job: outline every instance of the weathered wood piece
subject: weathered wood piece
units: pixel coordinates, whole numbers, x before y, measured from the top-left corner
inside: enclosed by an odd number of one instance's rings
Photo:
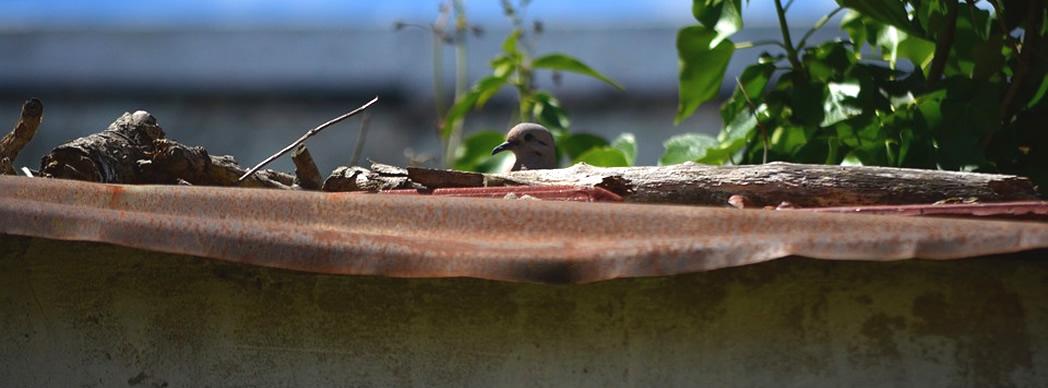
[[[226,186],[291,189],[295,179],[292,175],[267,169],[259,171],[243,181],[237,180],[246,170],[239,165],[232,155],[211,156],[202,146],[187,146],[168,139],[162,139],[155,142],[155,152],[151,154],[149,161],[141,161],[145,174],[154,177],[159,183],[176,184],[181,180],[193,185],[212,186]]]
[[[23,104],[20,115],[12,131],[0,139],[0,174],[5,174],[9,175],[16,174],[13,165],[18,154],[26,144],[30,142],[35,134],[42,120],[43,108],[42,102],[36,98],[31,98]]]
[[[132,113],[125,113],[109,126],[106,130],[80,138],[58,146],[42,158],[41,170],[46,176],[70,179],[111,183],[155,183],[141,174],[138,161],[148,159],[148,155],[154,152],[153,141],[165,138],[165,133],[152,115],[144,111],[139,111]]]
[[[786,201],[797,207],[816,207],[860,205],[931,203],[949,198],[977,198],[983,202],[1030,200],[1039,199],[1034,186],[1027,178],[1006,175],[876,167],[809,165],[774,162],[762,165],[714,166],[687,163],[670,166],[603,168],[580,164],[562,169],[518,171],[504,174],[483,174],[444,170],[408,168],[405,175],[411,182],[428,188],[518,185],[568,185],[601,187],[622,196],[627,202],[726,206],[731,195],[742,195],[751,206],[776,206]],[[372,177],[357,175],[353,187],[375,187],[379,183],[366,181]],[[335,189],[343,178],[332,174],[324,188]]]
[[[408,177],[408,170],[398,167],[373,162],[371,170],[361,167],[337,167],[324,182],[323,191],[334,192],[349,192],[362,191],[375,192],[384,190],[405,189],[424,189],[425,187],[411,181]]]
[[[43,157],[41,172],[43,176],[109,183],[152,184],[177,184],[180,179],[194,185],[260,187],[290,189],[294,181],[294,176],[266,169],[239,184],[236,179],[246,171],[238,165],[232,156],[211,156],[201,147],[190,147],[168,139],[154,116],[144,111],[123,114],[104,131],[73,140],[59,146]]]
[[[322,186],[323,180],[317,167],[307,148],[303,145],[299,145],[293,152],[291,157],[295,167],[295,183],[303,189],[310,190],[320,190]]]

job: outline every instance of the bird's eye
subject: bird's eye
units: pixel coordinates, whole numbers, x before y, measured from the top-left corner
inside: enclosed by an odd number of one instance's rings
[[[529,142],[533,140],[534,139],[534,135],[530,133],[526,133],[524,136],[524,140],[527,142]]]

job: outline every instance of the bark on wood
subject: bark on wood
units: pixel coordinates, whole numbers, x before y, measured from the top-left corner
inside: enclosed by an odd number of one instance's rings
[[[308,190],[317,190],[321,189],[323,180],[315,163],[308,150],[304,145],[299,145],[293,153],[291,157],[295,167],[295,183],[302,188]]]
[[[15,174],[13,164],[18,154],[26,144],[30,142],[35,134],[42,120],[43,108],[42,102],[36,98],[31,98],[23,104],[19,118],[12,131],[0,139],[0,174]]]
[[[290,175],[269,170],[263,170],[243,182],[237,183],[237,178],[245,172],[231,156],[211,156],[201,147],[190,147],[168,139],[154,117],[144,110],[133,113],[125,113],[104,131],[83,137],[57,147],[43,158],[41,172],[44,176],[109,183],[154,184],[177,184],[180,179],[195,185],[259,187],[290,189],[295,178]]]
[[[400,189],[421,189],[426,188],[410,180],[407,175],[408,171],[402,168],[377,163],[373,163],[371,170],[360,167],[337,167],[325,181],[322,191],[335,192],[367,191],[372,192]]]
[[[125,113],[104,131],[77,139],[57,147],[42,158],[42,173],[52,177],[111,183],[154,183],[141,173],[138,160],[148,159],[147,155],[154,152],[154,141],[165,137],[164,131],[157,123],[155,118],[146,111],[138,111],[134,113]]]
[[[762,165],[728,166],[712,166],[689,163],[671,166],[603,168],[580,164],[563,169],[519,171],[502,174],[483,174],[412,168],[406,169],[404,175],[409,181],[427,188],[520,185],[568,185],[601,187],[620,195],[628,202],[726,206],[731,195],[741,195],[749,206],[776,206],[786,201],[797,207],[818,207],[859,205],[931,203],[949,198],[977,198],[983,202],[1030,200],[1039,199],[1036,190],[1028,179],[1018,176],[875,167],[854,167],[796,164],[775,162]],[[371,176],[357,175],[351,188],[376,187],[390,176],[378,176],[375,182],[370,182]],[[333,174],[325,185],[325,190],[339,188],[344,178]]]
[[[211,156],[203,147],[196,146],[191,147],[166,139],[155,141],[155,151],[148,162],[142,165],[147,168],[144,174],[152,176],[164,183],[172,184],[182,180],[193,185],[212,186],[230,186],[245,187],[291,189],[294,182],[294,177],[286,173],[265,169],[257,172],[243,181],[238,182],[238,178],[246,172],[231,155]]]

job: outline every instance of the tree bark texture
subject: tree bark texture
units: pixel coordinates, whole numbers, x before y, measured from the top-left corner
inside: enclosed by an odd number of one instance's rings
[[[502,174],[484,174],[442,170],[411,168],[380,174],[357,167],[350,180],[345,174],[333,174],[325,184],[325,191],[384,190],[388,187],[404,188],[414,186],[430,189],[446,187],[471,187],[517,185],[564,185],[601,187],[622,196],[626,202],[726,206],[731,195],[741,195],[753,206],[775,206],[787,202],[798,207],[816,207],[931,203],[952,198],[974,198],[981,202],[1035,200],[1039,198],[1032,182],[1025,178],[1005,175],[878,167],[812,165],[775,162],[761,165],[715,166],[690,163],[668,166],[602,168],[581,164],[562,169],[519,171]],[[377,165],[383,170],[389,166]]]
[[[237,178],[246,171],[230,156],[211,156],[201,147],[190,147],[168,139],[154,116],[144,111],[123,114],[104,131],[79,138],[59,146],[42,158],[41,171],[44,176],[51,177],[110,183],[151,184],[176,184],[181,180],[196,185],[259,187],[290,189],[295,179],[291,175],[270,170],[263,170],[238,185]]]

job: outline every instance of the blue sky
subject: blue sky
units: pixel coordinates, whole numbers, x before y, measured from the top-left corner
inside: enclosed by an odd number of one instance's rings
[[[61,28],[125,28],[148,27],[171,28],[194,27],[217,28],[274,27],[297,27],[386,28],[395,21],[426,22],[435,17],[438,0],[388,0],[376,1],[332,0],[11,0],[1,0],[0,5],[0,28],[10,29]],[[540,19],[552,27],[591,26],[624,26],[651,25],[682,26],[693,22],[690,15],[691,0],[576,1],[554,0],[533,0],[528,9],[528,16]],[[465,0],[472,21],[493,28],[504,22],[499,0]],[[836,6],[832,0],[801,0],[795,2],[790,13],[790,21],[799,25],[809,24]],[[752,0],[744,11],[745,22],[754,25],[772,24],[775,20],[772,0]]]

